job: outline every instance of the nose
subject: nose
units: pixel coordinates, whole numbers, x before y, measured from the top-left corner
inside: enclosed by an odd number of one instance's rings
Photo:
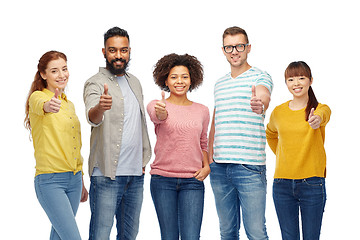
[[[115,53],[115,57],[117,58],[121,58],[121,51],[119,50],[118,49]]]
[[[62,78],[65,76],[64,71],[60,70],[59,73],[59,77]]]
[[[176,83],[182,83],[183,82],[183,78],[180,76],[179,76],[176,81]]]

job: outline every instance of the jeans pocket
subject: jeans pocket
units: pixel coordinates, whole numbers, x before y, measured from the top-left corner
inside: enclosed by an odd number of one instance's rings
[[[251,172],[258,173],[258,174],[262,174],[266,172],[266,165],[256,165],[244,164],[240,164],[242,167]]]
[[[275,184],[279,184],[283,182],[283,179],[279,178],[275,178],[273,182]]]
[[[304,182],[309,186],[323,186],[325,183],[325,179],[320,177],[313,177],[305,179],[304,178]]]
[[[41,174],[36,177],[38,179],[39,183],[46,183],[50,181],[54,178],[55,174],[56,173],[50,173],[46,174]]]

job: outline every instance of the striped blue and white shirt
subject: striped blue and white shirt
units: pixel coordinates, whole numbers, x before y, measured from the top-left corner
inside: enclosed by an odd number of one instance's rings
[[[266,145],[266,135],[264,125],[264,115],[260,115],[252,112],[250,105],[250,101],[252,94],[252,86],[262,85],[266,87],[271,94],[273,87],[273,83],[270,74],[255,67],[252,68],[235,78],[232,78],[230,73],[221,78],[216,82],[214,90],[215,102],[215,120],[214,153],[213,158],[216,163],[234,163],[241,164],[264,165],[266,161],[265,147]]]

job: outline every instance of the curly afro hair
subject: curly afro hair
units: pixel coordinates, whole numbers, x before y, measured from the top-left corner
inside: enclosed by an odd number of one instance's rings
[[[165,84],[165,83],[172,68],[178,66],[183,66],[187,68],[190,74],[191,84],[189,90],[190,92],[198,87],[202,84],[203,78],[203,67],[199,60],[195,57],[187,54],[180,55],[173,53],[172,54],[166,55],[159,60],[156,64],[153,73],[154,80],[157,85],[163,90],[169,92],[169,88]]]

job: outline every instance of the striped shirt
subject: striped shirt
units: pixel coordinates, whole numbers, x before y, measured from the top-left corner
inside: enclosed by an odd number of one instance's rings
[[[236,78],[232,78],[230,73],[221,78],[216,82],[214,90],[215,102],[215,132],[213,149],[214,153],[213,157],[215,162],[220,163],[234,163],[241,164],[264,165],[266,160],[265,148],[266,144],[266,135],[264,125],[264,115],[257,114],[251,111],[250,101],[252,94],[252,86],[263,85],[272,93],[273,84],[269,74],[257,68],[253,67]]]

